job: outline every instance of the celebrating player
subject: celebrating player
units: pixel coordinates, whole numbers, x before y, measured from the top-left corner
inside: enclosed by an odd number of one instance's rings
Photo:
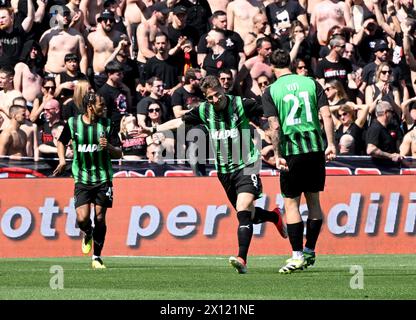
[[[275,154],[277,168],[281,170],[280,179],[280,185],[284,200],[288,235],[293,251],[292,258],[287,260],[287,264],[280,269],[279,273],[289,273],[314,264],[315,260],[315,247],[322,223],[322,211],[319,198],[319,192],[324,190],[325,178],[325,159],[330,160],[334,158],[336,153],[334,142],[333,123],[326,96],[321,86],[311,78],[290,73],[290,56],[288,52],[279,49],[273,52],[271,59],[277,79],[265,92],[263,96],[263,107],[273,133],[272,138]],[[301,193],[304,193],[308,208],[308,217],[305,249],[303,249],[303,237],[304,225],[299,210]],[[328,144],[324,153],[324,143],[320,126],[319,112],[322,118]]]
[[[106,226],[105,217],[107,209],[112,207],[113,198],[112,183],[113,170],[112,169],[111,158],[121,158],[122,154],[121,150],[111,145],[107,139],[110,134],[110,120],[105,118],[106,110],[103,98],[93,92],[88,92],[84,97],[82,102],[83,114],[69,118],[58,141],[58,149],[59,163],[54,172],[54,176],[63,172],[66,166],[65,155],[66,146],[72,139],[72,147],[74,151],[74,157],[72,165],[72,172],[75,182],[75,204],[78,226],[84,233],[82,244],[82,253],[87,254],[92,250],[92,241],[94,241],[94,247],[92,265],[92,269],[102,269],[106,268],[101,258],[101,252],[103,248],[106,232]],[[90,218],[91,204],[94,204],[94,229]]]
[[[236,210],[239,223],[237,235],[239,248],[237,257],[230,257],[229,261],[239,274],[247,273],[247,256],[253,232],[253,224],[269,221],[274,223],[282,237],[287,239],[286,226],[282,219],[278,208],[268,211],[258,207],[254,207],[254,201],[262,196],[262,184],[259,175],[260,159],[258,150],[254,145],[249,132],[249,118],[263,114],[262,106],[254,100],[244,99],[236,96],[226,95],[217,77],[213,76],[208,76],[202,81],[201,88],[207,100],[181,117],[162,124],[153,129],[153,132],[171,130],[179,127],[184,123],[196,125],[203,124],[208,128],[212,142],[215,148],[216,164],[219,179],[231,203]],[[204,150],[203,145],[199,150]]]

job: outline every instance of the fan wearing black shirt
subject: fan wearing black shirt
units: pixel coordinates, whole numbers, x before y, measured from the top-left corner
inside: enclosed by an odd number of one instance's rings
[[[172,101],[173,111],[176,118],[182,117],[186,113],[190,111],[193,108],[199,105],[200,102],[204,100],[203,94],[200,88],[200,81],[202,78],[201,71],[198,69],[194,69],[192,68],[187,70],[184,77],[184,85],[176,90],[175,91],[172,96]]]
[[[290,24],[297,20],[301,22],[304,26],[308,26],[307,13],[305,9],[300,5],[298,1],[289,0],[289,1],[284,0],[280,0],[271,3],[267,5],[265,10],[268,21],[273,34],[279,34],[280,30],[277,26],[282,23]]]
[[[318,63],[316,69],[316,77],[321,85],[324,86],[326,82],[335,79],[339,80],[342,84],[348,95],[349,91],[348,82],[352,81],[352,66],[350,61],[342,57],[345,50],[345,44],[346,42],[344,38],[340,36],[336,36],[331,39],[329,44],[331,49],[329,54],[320,61]]]
[[[104,100],[107,110],[107,117],[111,119],[111,123],[113,130],[110,134],[110,143],[116,146],[119,140],[118,137],[118,133],[120,129],[120,122],[122,117],[126,114],[131,112],[131,94],[129,88],[122,82],[124,74],[123,73],[124,70],[122,65],[117,61],[113,60],[104,67],[108,78],[105,84],[97,92]]]
[[[177,50],[173,50],[171,49],[169,53],[174,56],[176,60],[180,70],[184,70],[185,65],[198,66],[197,59],[197,54],[195,48],[195,44],[197,44],[199,40],[199,35],[197,30],[193,27],[187,24],[187,7],[180,5],[176,5],[172,10],[172,16],[171,14],[172,21],[167,28],[167,34],[170,44],[173,49],[177,46]],[[186,41],[189,47],[189,50],[185,50],[184,43],[180,41],[182,40]]]
[[[383,163],[385,164],[400,163],[403,157],[399,154],[398,143],[394,137],[397,136],[387,129],[388,125],[392,121],[394,113],[393,107],[387,101],[381,101],[377,104],[375,112],[377,119],[372,122],[367,132],[367,154],[371,156],[374,162],[379,164]]]
[[[87,76],[80,72],[79,65],[80,58],[74,53],[70,53],[65,55],[64,59],[65,63],[65,67],[66,71],[58,74],[55,78],[56,88],[55,93],[55,97],[58,97],[61,102],[65,102],[67,99],[72,97],[74,92],[74,86],[78,80],[88,80]]]
[[[156,55],[153,57],[147,60],[145,67],[146,80],[151,78],[155,76],[161,79],[164,83],[165,89],[171,90],[173,94],[173,92],[176,88],[179,82],[180,73],[178,64],[175,58],[168,53],[169,47],[169,41],[165,33],[159,32],[155,35],[155,40],[153,44]]]
[[[222,31],[224,36],[224,48],[229,51],[236,61],[238,67],[241,67],[245,61],[246,58],[244,52],[244,42],[239,34],[233,31],[227,29],[227,14],[223,11],[219,10],[214,12],[212,16],[212,30]],[[211,51],[208,45],[208,40],[207,38],[208,34],[206,34],[201,37],[197,47],[198,47],[198,64],[201,65],[206,57]]]
[[[141,79],[140,76],[138,62],[130,58],[130,53],[131,43],[127,36],[128,35],[122,35],[120,40],[117,46],[111,56],[106,60],[106,64],[113,60],[118,61],[122,65],[123,69],[123,82],[129,89],[132,95],[132,105],[136,105],[138,98],[136,95],[136,88],[138,84],[141,80],[145,81],[145,79]]]
[[[212,15],[211,7],[207,0],[179,0],[175,5],[181,5],[187,8],[187,25],[194,27],[198,33],[198,39],[200,38],[209,31],[209,19]]]
[[[173,48],[177,44],[179,37],[184,36],[191,40],[195,44],[199,41],[199,36],[198,31],[187,23],[187,8],[182,5],[175,5],[172,10],[172,22],[168,26],[168,37],[171,45]]]
[[[221,69],[230,69],[233,74],[234,79],[237,72],[238,64],[236,60],[234,55],[229,51],[225,49],[225,40],[224,33],[218,30],[212,30],[206,35],[207,44],[207,48],[210,48],[212,51],[206,55],[203,61],[202,66],[204,76],[209,75],[213,75],[218,76],[218,71]]]
[[[141,99],[137,105],[137,117],[139,126],[143,128],[152,129],[147,127],[146,122],[146,117],[148,113],[148,108],[150,104],[157,103],[161,107],[162,111],[162,117],[161,121],[163,123],[169,120],[173,117],[171,105],[169,95],[164,95],[164,87],[163,82],[160,78],[156,77],[151,77],[146,83],[151,87],[149,96]]]
[[[11,8],[0,7],[0,42],[2,51],[0,55],[0,68],[9,66],[13,67],[16,65],[21,54],[22,47],[25,40],[25,35],[31,30],[34,18],[34,9],[32,0],[27,0],[27,16],[20,25],[18,24],[14,25],[14,20],[13,9]]]

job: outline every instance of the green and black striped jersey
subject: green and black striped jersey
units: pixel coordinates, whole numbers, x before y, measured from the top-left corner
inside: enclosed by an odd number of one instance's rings
[[[263,106],[265,117],[277,117],[280,124],[280,151],[282,156],[302,154],[305,153],[323,151],[324,146],[318,113],[320,108],[328,104],[326,96],[322,88],[316,81],[311,78],[294,74],[290,74],[279,77],[266,91],[263,96]]]
[[[71,117],[65,125],[62,133],[59,139],[66,146],[71,139],[74,155],[72,166],[72,173],[76,183],[81,183],[87,185],[94,185],[104,183],[112,180],[113,172],[110,155],[108,151],[103,149],[99,146],[99,140],[101,136],[109,137],[111,127],[110,126],[111,121],[106,118],[100,118],[97,123],[87,124],[82,120],[82,114],[75,117]]]
[[[228,106],[220,111],[215,111],[214,106],[207,102],[203,102],[196,108],[185,114],[182,118],[186,124],[203,124],[208,128],[210,139],[215,151],[216,165],[218,172],[223,173],[231,173],[255,163],[259,158],[259,151],[254,145],[250,128],[249,121],[251,117],[262,115],[263,110],[260,105],[253,99],[246,99],[236,96],[227,95]]]

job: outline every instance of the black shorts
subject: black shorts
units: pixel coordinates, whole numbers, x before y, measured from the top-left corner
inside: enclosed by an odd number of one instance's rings
[[[244,168],[229,174],[224,174],[218,173],[218,177],[226,193],[229,200],[236,210],[237,197],[239,193],[249,193],[254,195],[256,200],[262,196],[262,183],[259,174],[258,170],[254,169]]]
[[[324,152],[314,152],[289,156],[285,157],[288,165],[289,171],[280,171],[280,187],[283,196],[287,198],[295,198],[299,196],[304,192],[318,192],[324,190],[325,180],[325,156]]]
[[[93,185],[87,185],[80,183],[75,184],[74,194],[75,198],[74,202],[75,208],[77,208],[83,205],[93,203],[100,206],[104,208],[111,208],[113,200],[113,189],[112,182],[106,182],[101,184]]]

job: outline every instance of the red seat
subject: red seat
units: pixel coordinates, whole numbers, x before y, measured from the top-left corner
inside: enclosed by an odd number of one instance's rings
[[[356,174],[354,175],[381,175],[381,171],[379,169],[375,168],[356,168],[354,173]]]
[[[166,177],[189,177],[194,176],[194,174],[192,170],[167,170],[164,175]]]
[[[351,169],[344,167],[327,167],[325,168],[326,172],[326,175],[330,176],[333,175],[352,175],[352,173]]]
[[[400,172],[401,175],[416,175],[416,168],[403,168],[405,169],[401,169]]]
[[[274,176],[277,174],[274,171],[276,170],[267,169],[269,170],[260,170],[260,175],[261,177],[266,176]]]
[[[47,177],[43,174],[35,170],[27,168],[15,167],[9,167],[7,168],[0,168],[0,178],[44,178]]]

